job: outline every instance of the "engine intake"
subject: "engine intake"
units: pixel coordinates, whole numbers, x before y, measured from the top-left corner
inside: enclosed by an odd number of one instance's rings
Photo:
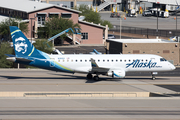
[[[125,76],[125,71],[123,70],[113,70],[115,71],[110,71],[106,74],[109,76],[110,76],[114,78],[124,78]]]

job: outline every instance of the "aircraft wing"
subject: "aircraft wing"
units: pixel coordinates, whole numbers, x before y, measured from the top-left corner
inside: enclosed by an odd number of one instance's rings
[[[92,68],[91,72],[96,73],[107,73],[108,72],[110,68],[99,67],[93,58],[91,58],[91,64]]]

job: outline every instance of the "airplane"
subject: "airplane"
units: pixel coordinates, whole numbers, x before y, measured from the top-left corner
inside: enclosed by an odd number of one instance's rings
[[[91,79],[94,78],[94,80],[99,80],[99,75],[104,75],[109,76],[113,78],[124,78],[127,72],[134,72],[138,71],[147,72],[151,72],[152,74],[152,79],[155,79],[155,74],[160,71],[171,71],[175,69],[176,67],[161,56],[150,54],[48,54],[37,49],[32,44],[21,31],[18,27],[14,26],[10,26],[10,31],[12,39],[15,52],[15,55],[10,55],[8,54],[6,59],[10,61],[27,65],[33,66],[44,69],[60,72],[79,73],[83,73],[87,74],[87,79]],[[94,73],[96,75],[93,77]]]

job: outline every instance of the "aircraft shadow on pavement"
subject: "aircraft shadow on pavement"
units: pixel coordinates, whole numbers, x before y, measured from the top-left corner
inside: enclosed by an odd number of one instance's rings
[[[0,77],[3,77],[9,79],[81,79],[85,77],[80,78],[79,76],[79,78],[77,77],[78,78],[72,77],[74,78],[60,77],[25,77],[21,76],[23,77],[19,76],[3,76],[1,75]]]
[[[108,78],[110,77],[103,78],[99,77],[101,78],[98,80],[88,79],[84,76],[86,76],[85,73],[83,78],[83,76],[73,75],[75,74],[71,75],[57,74],[53,74],[49,73],[49,74],[59,76],[57,75],[62,76],[68,76],[75,77],[72,79],[78,79],[87,80],[86,83],[93,83],[103,81],[121,81],[121,79],[115,78]]]
[[[35,79],[39,80],[37,79],[46,80],[62,80],[66,79],[73,80],[86,80],[85,84],[86,83],[93,83],[103,81],[119,81],[122,79],[108,78],[109,77],[105,78],[101,78],[97,81],[92,79],[88,79],[85,77],[80,76],[76,75],[65,75],[57,74],[57,76],[59,76],[58,75],[62,77],[30,77],[18,76],[6,76],[0,75],[0,77],[6,78],[10,80],[16,80],[21,79],[19,80],[28,79],[33,79],[37,80]]]
[[[102,81],[111,81],[118,82],[124,80],[153,80],[151,81],[160,80],[169,80],[169,78],[160,78],[158,77],[154,80],[151,79],[151,77],[145,77],[137,78],[139,77],[121,78],[117,78],[103,77],[101,78],[100,76],[99,80],[88,79],[84,76],[73,75],[57,74],[50,74],[53,75],[57,75],[54,77],[32,77],[16,76],[6,76],[0,75],[0,77],[1,77],[13,80],[22,79],[20,80],[25,79],[33,79],[37,80],[35,79],[39,80],[37,79],[44,80],[65,80],[63,79],[68,80],[66,79],[73,80],[86,80],[85,84],[86,83],[94,83]],[[56,77],[56,76],[60,76],[61,77]]]
[[[125,78],[122,79],[126,80],[152,80],[152,81],[159,80],[169,80],[169,78],[164,78],[156,77],[156,79],[154,80],[151,79],[153,78],[149,77],[144,77],[138,78],[137,76],[135,77],[127,78],[129,77]]]

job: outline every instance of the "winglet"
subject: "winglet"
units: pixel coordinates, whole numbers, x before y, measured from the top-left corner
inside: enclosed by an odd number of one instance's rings
[[[91,65],[94,69],[94,67],[99,67],[93,58],[91,58]]]
[[[178,4],[177,0],[176,1],[176,3],[178,7],[176,9],[177,11],[180,7]]]
[[[95,49],[93,49],[93,53],[94,52],[97,54],[102,54],[100,53]]]

